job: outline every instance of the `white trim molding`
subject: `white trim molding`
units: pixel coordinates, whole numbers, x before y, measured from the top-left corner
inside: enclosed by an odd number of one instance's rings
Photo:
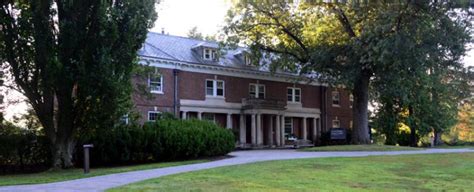
[[[193,63],[168,60],[146,56],[139,56],[140,58],[139,64],[162,68],[171,69],[178,69],[184,71],[200,73],[219,75],[235,77],[256,79],[257,80],[264,80],[281,82],[290,83],[295,83],[304,85],[323,86],[328,86],[328,84],[322,83],[316,81],[302,80],[297,75],[286,73],[281,73],[276,72],[274,73],[266,71],[261,71],[253,69],[240,68],[227,66],[206,64]]]

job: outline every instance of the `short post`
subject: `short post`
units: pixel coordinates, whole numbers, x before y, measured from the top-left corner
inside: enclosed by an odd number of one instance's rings
[[[93,144],[85,144],[87,145],[83,145],[84,153],[84,172],[85,174],[89,173],[90,169],[89,150],[90,152],[90,150],[88,149],[93,148]]]

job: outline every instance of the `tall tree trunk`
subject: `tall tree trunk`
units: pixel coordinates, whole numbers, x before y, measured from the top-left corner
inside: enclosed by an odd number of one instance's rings
[[[73,156],[74,145],[75,143],[72,138],[66,138],[60,140],[53,144],[52,148],[53,154],[53,162],[52,167],[56,169],[65,168],[72,168],[73,166],[72,156]]]
[[[435,129],[434,132],[434,145],[437,146],[442,145],[443,143],[443,141],[441,139],[442,132]]]
[[[74,138],[74,132],[75,128],[74,125],[74,121],[72,93],[72,86],[64,85],[57,92],[57,108],[56,119],[57,123],[56,142],[54,143],[53,160],[53,168],[69,168],[73,167],[72,157],[75,143]]]
[[[352,132],[352,144],[370,144],[370,140],[368,122],[368,93],[370,77],[369,73],[362,72],[360,77],[356,79],[353,92],[354,99],[353,114],[353,118],[354,126]]]
[[[417,127],[414,116],[414,110],[412,106],[409,106],[408,108],[409,112],[409,116],[410,122],[409,120],[410,136],[410,146],[413,147],[417,147],[418,145],[418,141],[416,131],[416,127]]]

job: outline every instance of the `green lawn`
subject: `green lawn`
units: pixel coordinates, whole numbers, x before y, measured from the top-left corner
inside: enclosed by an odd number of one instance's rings
[[[39,173],[28,174],[10,175],[0,176],[0,186],[8,185],[31,184],[46,183],[62,181],[83,178],[96,176],[117,173],[132,171],[141,170],[160,168],[174,166],[189,164],[205,162],[210,160],[189,160],[191,161],[169,162],[155,163],[130,166],[113,167],[101,168],[91,168],[91,172],[88,174],[84,174],[82,169],[57,170],[53,171],[47,171]]]
[[[145,181],[109,190],[114,192],[119,191],[228,191],[351,191],[441,191],[447,190],[452,191],[471,191],[474,187],[474,153],[465,153],[463,154],[439,154],[417,155],[382,156],[347,158],[329,158],[274,161],[218,168],[169,176]]]
[[[324,146],[318,147],[304,148],[300,150],[303,151],[309,151],[313,152],[322,151],[392,151],[413,150],[422,150],[422,148],[407,147],[401,146],[380,145],[335,145],[331,146]]]

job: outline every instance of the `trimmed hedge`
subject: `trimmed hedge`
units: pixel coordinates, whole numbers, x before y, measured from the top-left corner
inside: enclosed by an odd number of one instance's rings
[[[194,159],[192,158],[218,156],[227,154],[235,148],[234,140],[234,136],[231,131],[221,127],[212,122],[196,120],[185,120],[163,119],[156,122],[148,123],[143,126],[120,126],[110,129],[84,135],[79,139],[76,157],[76,165],[82,164],[82,145],[91,143],[95,145],[91,152],[91,163],[95,166],[117,164],[124,164],[170,160]]]

